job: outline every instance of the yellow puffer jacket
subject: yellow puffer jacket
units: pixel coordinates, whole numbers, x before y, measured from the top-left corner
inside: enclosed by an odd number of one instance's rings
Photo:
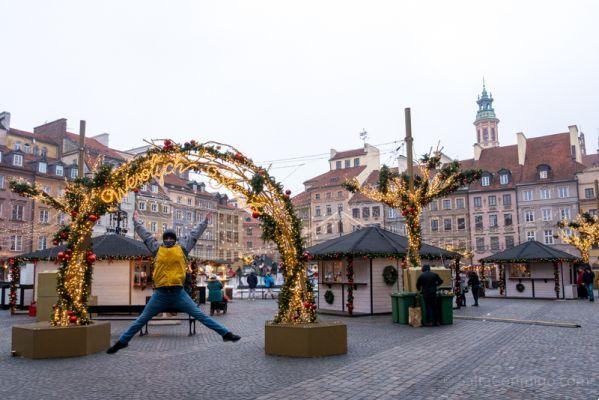
[[[181,245],[175,245],[171,247],[160,246],[157,253],[154,264],[153,279],[155,288],[167,286],[184,286],[186,274],[187,261]]]

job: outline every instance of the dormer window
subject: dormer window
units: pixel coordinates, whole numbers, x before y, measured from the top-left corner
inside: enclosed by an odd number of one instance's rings
[[[14,150],[18,150],[17,151],[21,150],[21,143],[20,141],[16,141],[14,144]]]
[[[488,174],[486,174],[481,177],[481,185],[484,186],[489,186],[490,184],[490,175]]]
[[[341,169],[342,167],[342,162],[340,161],[336,161],[336,169]]]
[[[158,186],[153,184],[152,186],[151,184],[151,189],[152,193],[158,193]]]
[[[42,147],[41,151],[41,155],[42,157],[46,157],[47,155],[47,147],[43,146],[45,147]]]
[[[542,164],[538,166],[537,165],[537,170],[539,179],[548,179],[549,177],[549,173],[551,169],[550,165]]]
[[[540,172],[539,170],[539,175],[540,179],[546,179],[548,176],[548,171],[546,170],[541,170]]]
[[[70,175],[71,179],[76,179],[78,175],[78,171],[77,168],[72,168],[70,172]]]
[[[353,162],[354,166],[354,167],[358,167],[360,164],[360,159],[358,158],[354,158]]]
[[[510,172],[507,170],[503,169],[499,171],[499,180],[501,185],[505,185],[509,183]]]
[[[345,161],[345,168],[350,168],[351,166],[351,160],[347,159]]]
[[[38,172],[41,173],[47,173],[47,164],[44,162],[40,162],[38,165]]]
[[[23,156],[19,154],[15,154],[14,156],[13,154],[13,166],[17,166],[22,167],[23,165]]]
[[[55,170],[56,175],[59,176],[63,176],[64,174],[63,166],[61,165],[56,165]]]
[[[24,152],[28,154],[31,152],[31,148],[29,144],[27,143],[25,143],[24,146]]]

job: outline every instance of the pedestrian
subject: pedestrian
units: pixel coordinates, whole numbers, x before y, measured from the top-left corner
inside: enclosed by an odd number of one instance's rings
[[[460,304],[465,307],[467,306],[466,301],[466,294],[468,291],[468,281],[466,275],[462,272],[460,272]]]
[[[583,275],[583,282],[585,286],[588,296],[590,302],[594,302],[594,290],[593,285],[595,277],[595,275],[588,264]]]
[[[237,280],[238,282],[237,287],[240,288],[242,284],[243,270],[240,265],[238,267],[235,272],[236,272]]]
[[[224,300],[223,295],[223,285],[214,273],[208,280],[207,286],[208,292],[208,301],[211,303],[210,308],[210,315],[213,315],[215,311],[223,310],[222,304]]]
[[[586,299],[588,296],[586,286],[584,285],[583,278],[585,271],[584,267],[580,266],[578,271],[577,278],[578,297],[581,299]]]
[[[275,283],[271,273],[269,273],[271,272],[267,273],[264,279],[264,285],[266,289],[265,297],[267,297],[270,293],[271,298],[274,299],[274,295],[272,289],[274,287]]]
[[[190,232],[189,237],[183,238],[182,242],[177,242],[177,236],[174,230],[168,229],[163,232],[163,244],[159,245],[155,237],[145,229],[143,223],[139,220],[137,210],[133,215],[134,228],[154,257],[153,281],[155,290],[149,301],[146,305],[142,313],[107,351],[108,354],[113,354],[123,348],[127,347],[129,342],[138,331],[156,315],[169,309],[175,309],[188,314],[219,334],[226,341],[238,341],[241,337],[234,334],[211,318],[205,315],[196,304],[183,289],[185,279],[188,253],[195,245],[205,230],[210,214]]]
[[[473,306],[479,306],[478,302],[481,283],[477,273],[475,271],[471,271],[469,274],[468,285],[471,289],[474,302]]]
[[[258,279],[254,270],[252,269],[246,280],[247,280],[249,291],[249,299],[254,302],[255,298],[256,288],[258,283]]]
[[[425,326],[440,325],[440,312],[437,297],[437,287],[444,282],[437,273],[431,272],[429,264],[422,267],[422,273],[418,278],[416,284],[417,289],[420,291],[423,297],[426,310],[426,319]]]

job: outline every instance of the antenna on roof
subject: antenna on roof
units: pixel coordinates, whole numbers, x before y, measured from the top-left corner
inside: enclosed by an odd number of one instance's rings
[[[360,139],[365,143],[368,138],[368,133],[363,127],[363,131],[359,133]]]

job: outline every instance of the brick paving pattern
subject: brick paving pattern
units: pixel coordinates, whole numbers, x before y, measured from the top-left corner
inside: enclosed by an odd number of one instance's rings
[[[482,299],[480,308],[468,307],[455,313],[465,315],[547,320],[578,323],[582,329],[464,320],[456,320],[453,326],[417,329],[393,324],[389,315],[372,317],[342,318],[348,325],[349,351],[347,355],[315,359],[294,359],[265,356],[263,323],[274,315],[276,304],[272,301],[236,301],[230,304],[229,313],[217,319],[244,338],[236,344],[223,343],[220,337],[199,324],[197,336],[187,337],[187,323],[177,326],[151,326],[149,337],[135,337],[127,348],[112,356],[102,353],[82,358],[46,360],[31,360],[10,357],[11,325],[30,322],[30,318],[23,316],[10,317],[6,311],[0,311],[0,366],[2,377],[0,399],[62,399],[66,398],[105,399],[196,399],[200,398],[245,399],[446,399],[470,398],[477,399],[599,399],[599,377],[594,367],[597,356],[597,333],[599,329],[599,305],[581,301],[549,301]],[[126,328],[127,322],[112,322],[112,341]],[[320,316],[324,319],[337,320],[341,317]]]

